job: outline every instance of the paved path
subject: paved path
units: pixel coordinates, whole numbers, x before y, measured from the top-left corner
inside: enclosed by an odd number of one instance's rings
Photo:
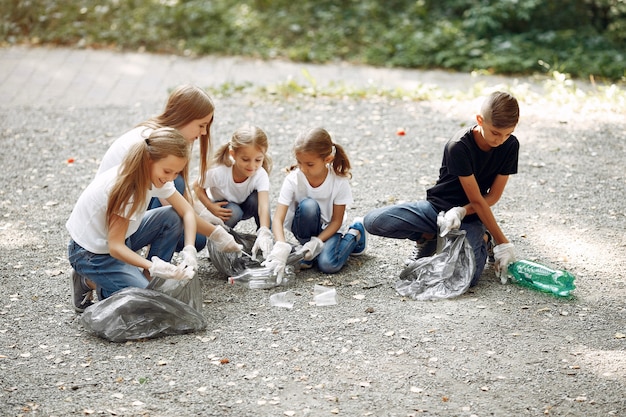
[[[468,74],[450,73],[442,71],[426,71],[376,68],[343,64],[328,65],[299,64],[282,61],[265,61],[235,57],[213,57],[191,58],[169,55],[159,55],[143,53],[122,53],[105,50],[91,50],[87,49],[10,47],[0,49],[0,106],[34,105],[39,106],[83,106],[122,105],[130,103],[162,101],[170,88],[183,83],[193,83],[202,87],[218,87],[227,83],[265,85],[284,83],[292,79],[303,85],[309,85],[305,72],[320,86],[336,83],[361,87],[371,84],[386,88],[399,88],[408,89],[426,85],[450,90],[467,91],[477,82],[493,84],[512,82],[504,77],[473,77]]]

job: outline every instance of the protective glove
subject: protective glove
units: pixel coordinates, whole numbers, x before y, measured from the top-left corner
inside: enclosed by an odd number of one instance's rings
[[[277,283],[281,284],[284,273],[287,260],[292,248],[290,244],[283,242],[277,241],[274,245],[270,253],[265,261],[263,261],[261,265],[267,267],[272,273],[277,275]]]
[[[197,251],[194,245],[186,245],[180,253],[182,260],[179,265],[181,265],[186,268],[187,267],[191,268],[194,272],[198,269],[197,256]]]
[[[440,236],[442,237],[446,236],[451,230],[460,228],[461,223],[466,214],[466,209],[462,207],[454,207],[449,210],[442,216],[438,216],[438,224],[440,231],[441,229]]]
[[[221,252],[232,253],[238,253],[240,256],[243,246],[239,244],[237,244],[233,236],[229,233],[221,226],[216,226],[215,230],[211,234],[209,237],[210,240],[215,243],[217,250]]]
[[[215,225],[224,226],[223,220],[216,216],[212,213],[199,201],[194,201],[194,209],[200,218],[206,221],[211,224]]]
[[[301,252],[305,252],[304,256],[304,260],[311,260],[320,254],[324,246],[324,242],[317,237],[312,237],[309,241],[302,246]]]
[[[154,255],[151,259],[152,264],[149,271],[151,277],[156,277],[166,279],[170,279],[181,280],[186,278],[185,266],[179,265],[177,266],[165,261],[164,261]]]
[[[514,245],[511,243],[503,243],[495,246],[493,250],[494,254],[496,275],[498,275],[500,279],[502,284],[506,284],[508,280],[508,266],[516,261],[516,257]]]
[[[253,246],[252,251],[252,258],[255,259],[258,251],[261,250],[263,257],[267,257],[272,249],[273,241],[273,237],[271,231],[266,227],[263,226],[258,229],[257,233],[257,237]]]

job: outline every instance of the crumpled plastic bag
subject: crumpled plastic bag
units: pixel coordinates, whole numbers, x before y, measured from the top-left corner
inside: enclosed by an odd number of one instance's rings
[[[226,277],[237,275],[248,267],[252,267],[260,265],[259,261],[251,259],[245,255],[239,256],[235,253],[220,252],[210,238],[207,242],[207,248],[210,260],[217,270]],[[256,240],[256,235],[253,234],[239,233],[231,229],[228,231],[234,238],[237,243],[243,246],[242,252],[250,254]]]
[[[403,270],[400,275],[400,280],[396,282],[395,287],[399,294],[413,299],[422,301],[456,297],[462,294],[469,288],[475,269],[475,260],[472,248],[465,236],[467,232],[457,229],[450,232],[438,242],[438,246],[443,248],[433,256],[418,259]]]
[[[133,287],[129,287],[116,292],[111,296],[86,308],[81,317],[81,323],[89,331],[98,336],[113,342],[122,342],[126,341],[189,333],[205,329],[207,324],[203,314],[181,301],[158,291]]]
[[[202,287],[197,272],[191,280],[181,280],[165,279],[156,277],[151,280],[147,288],[166,294],[188,305],[200,313],[202,310],[203,300]]]

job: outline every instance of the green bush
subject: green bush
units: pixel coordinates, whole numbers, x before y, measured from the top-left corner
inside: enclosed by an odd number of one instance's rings
[[[70,2],[58,0],[5,0],[0,2],[1,38],[5,45],[23,43],[99,47],[110,47],[174,53],[242,55],[264,58],[285,57],[293,60],[319,63],[341,60],[372,65],[414,68],[441,68],[464,71],[478,70],[504,74],[528,74],[540,71],[558,70],[579,77],[593,76],[610,80],[623,80],[626,56],[626,0],[499,0],[390,0],[385,2],[370,0],[324,0],[295,2],[290,0],[79,0]]]

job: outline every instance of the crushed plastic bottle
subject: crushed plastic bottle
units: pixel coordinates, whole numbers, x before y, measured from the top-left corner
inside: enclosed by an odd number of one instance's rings
[[[522,285],[544,292],[552,293],[557,296],[566,297],[576,288],[574,284],[575,277],[570,272],[563,270],[557,270],[535,262],[526,260],[521,260],[509,265],[508,270],[514,281]]]
[[[264,267],[256,268],[246,268],[241,274],[229,277],[228,282],[231,284],[247,285],[249,289],[267,289],[282,286],[288,286],[294,282],[295,278],[295,269],[293,265],[286,265],[284,274],[280,283],[277,282],[277,275],[272,273],[269,268]]]

